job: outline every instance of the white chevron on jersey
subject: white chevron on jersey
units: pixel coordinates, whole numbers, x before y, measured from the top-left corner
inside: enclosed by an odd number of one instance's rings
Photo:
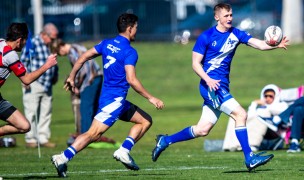
[[[223,53],[213,59],[208,62],[211,64],[213,64],[208,68],[207,73],[208,73],[213,70],[220,67],[221,66],[221,62],[225,59],[230,52],[232,52],[239,41],[237,37],[232,33],[230,33],[230,34],[226,41],[222,47],[220,51]]]

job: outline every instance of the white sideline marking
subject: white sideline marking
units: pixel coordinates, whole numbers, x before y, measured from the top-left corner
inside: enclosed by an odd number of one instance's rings
[[[180,170],[184,170],[201,169],[224,169],[228,168],[224,166],[219,167],[205,166],[196,166],[190,167],[183,166],[179,167],[163,168],[151,168],[141,169],[138,171],[165,171]],[[101,173],[105,173],[122,172],[126,172],[131,170],[125,169],[107,169],[107,170],[89,171],[67,171],[67,174],[84,174]],[[54,168],[54,173],[26,173],[16,174],[18,173],[10,174],[3,174],[0,176],[5,177],[12,177],[21,176],[19,177],[27,176],[31,176],[48,175],[52,175],[56,176],[57,174],[57,173]]]

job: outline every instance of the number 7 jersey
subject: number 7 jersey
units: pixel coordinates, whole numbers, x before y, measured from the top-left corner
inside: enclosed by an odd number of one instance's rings
[[[130,41],[126,38],[120,35],[119,35],[114,38],[110,39],[106,39],[94,46],[97,52],[102,55],[103,63],[104,79],[102,92],[105,93],[109,91],[113,91],[113,90],[121,92],[127,92],[130,86],[126,79],[125,65],[129,65],[136,66],[137,61],[138,57],[137,51],[130,45]]]

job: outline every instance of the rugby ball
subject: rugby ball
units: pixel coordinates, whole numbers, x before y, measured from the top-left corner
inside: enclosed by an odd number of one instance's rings
[[[265,30],[264,37],[266,43],[271,46],[276,46],[280,44],[282,40],[283,36],[283,34],[281,28],[278,26],[273,25],[271,26],[270,26]]]

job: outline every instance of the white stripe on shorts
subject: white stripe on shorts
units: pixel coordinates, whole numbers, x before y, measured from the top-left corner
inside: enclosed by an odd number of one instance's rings
[[[103,122],[108,119],[112,117],[111,113],[118,109],[122,104],[121,102],[123,99],[123,97],[117,97],[119,98],[115,98],[115,101],[109,104],[103,108],[102,107],[102,111],[95,116],[94,118],[98,120],[99,121]]]

